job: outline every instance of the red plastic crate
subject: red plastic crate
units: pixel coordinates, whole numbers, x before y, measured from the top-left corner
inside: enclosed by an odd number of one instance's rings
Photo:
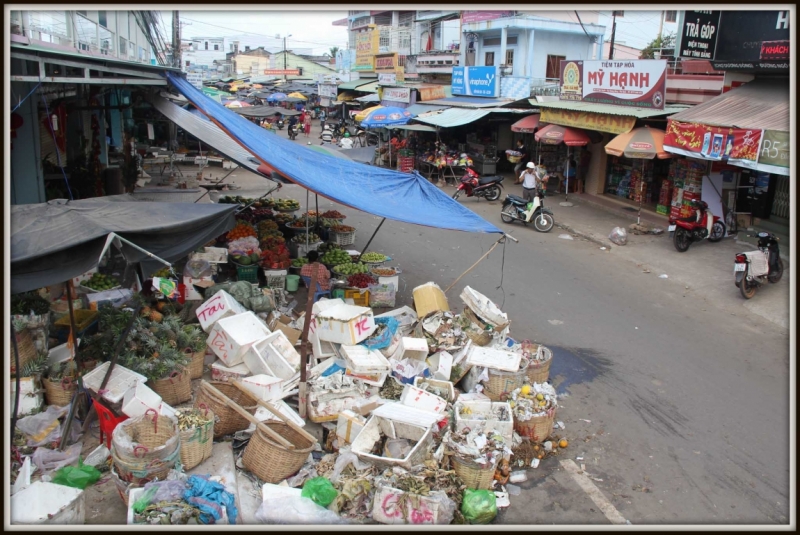
[[[105,444],[107,448],[111,449],[111,441],[113,432],[118,424],[128,419],[128,416],[124,415],[120,417],[115,416],[113,412],[96,400],[93,403],[97,413],[100,426],[100,441],[103,442],[105,436]]]

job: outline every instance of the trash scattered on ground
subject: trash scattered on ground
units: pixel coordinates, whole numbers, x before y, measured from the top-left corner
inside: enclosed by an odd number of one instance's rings
[[[659,275],[659,278],[663,279],[667,279],[668,277],[668,275],[666,274],[663,274]]]
[[[627,244],[628,239],[626,229],[619,227],[615,227],[611,232],[608,237],[611,242],[617,245],[623,246]]]
[[[574,238],[569,234],[560,234],[558,237],[561,239],[569,240],[573,240]]]

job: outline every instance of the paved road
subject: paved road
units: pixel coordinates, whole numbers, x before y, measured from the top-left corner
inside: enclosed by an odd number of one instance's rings
[[[789,522],[789,339],[786,330],[742,308],[737,312],[720,309],[674,280],[642,275],[635,263],[599,249],[592,241],[559,239],[560,229],[543,235],[530,228],[515,227],[514,234],[521,242],[500,247],[448,293],[452,309],[461,306],[457,295],[467,283],[497,302],[511,317],[513,337],[540,341],[553,349],[555,355],[550,377],[561,395],[558,419],[564,421],[571,444],[563,457],[583,456],[587,471],[604,497],[632,524],[734,524],[738,523],[783,524]],[[433,279],[445,288],[492,245],[496,237],[441,230],[386,221],[370,249],[390,254],[404,270],[398,304],[410,304],[412,287]],[[596,506],[561,467],[556,458],[529,472],[533,479],[521,484],[522,492],[497,520],[504,523],[609,523]],[[362,247],[380,219],[320,199],[320,209],[336,208],[348,214],[348,224],[358,227],[356,246]],[[266,191],[262,180],[241,171],[235,180],[243,189],[234,193],[247,196]],[[498,203],[462,201],[500,226]],[[305,208],[305,189],[286,185],[279,195],[299,198]]]

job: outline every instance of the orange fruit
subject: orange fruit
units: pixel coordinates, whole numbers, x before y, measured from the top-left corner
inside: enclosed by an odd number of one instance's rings
[[[540,446],[537,444],[538,445],[534,445],[533,448],[534,451],[538,451],[540,450]]]
[[[562,448],[567,448],[568,446],[568,441],[565,439],[561,439],[558,444],[559,447]]]

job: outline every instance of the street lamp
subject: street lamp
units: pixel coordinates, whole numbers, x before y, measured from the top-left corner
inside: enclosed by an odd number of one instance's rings
[[[287,65],[286,45],[286,41],[287,37],[291,37],[293,35],[291,34],[288,35],[283,37],[283,45],[284,67],[284,81],[287,81],[287,73],[286,75]]]

